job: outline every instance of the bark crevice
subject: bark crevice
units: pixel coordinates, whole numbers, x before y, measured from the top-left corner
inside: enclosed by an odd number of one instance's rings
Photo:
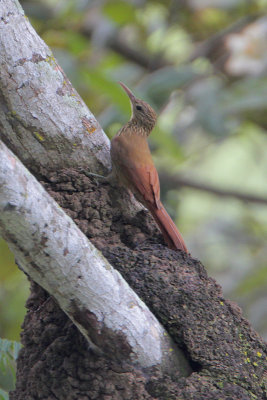
[[[92,241],[114,267],[119,271],[168,331],[174,340],[186,353],[194,372],[187,379],[176,376],[165,376],[156,368],[150,377],[128,364],[120,363],[117,357],[99,356],[90,350],[81,335],[53,301],[45,303],[47,294],[35,284],[32,294],[34,301],[30,299],[27,304],[30,309],[27,315],[22,336],[24,347],[19,359],[18,370],[18,386],[11,399],[34,399],[38,390],[43,399],[48,378],[56,396],[68,399],[156,399],[242,399],[264,398],[263,380],[264,376],[266,348],[262,340],[243,317],[241,311],[237,305],[223,298],[221,288],[213,279],[208,277],[204,268],[199,261],[181,252],[169,250],[163,243],[162,237],[148,213],[142,209],[134,218],[123,216],[114,199],[121,190],[90,179],[82,173],[72,169],[66,169],[49,175],[44,185],[48,191],[74,220],[80,228]],[[36,369],[45,381],[44,386],[39,382],[38,388],[33,389],[36,379]],[[48,324],[40,326],[41,322],[32,309],[37,307],[44,320],[48,319]],[[37,367],[31,365],[32,353],[38,360]],[[40,352],[48,353],[48,359],[39,358]],[[36,330],[44,330],[43,335],[33,334]],[[65,391],[58,391],[57,386],[69,388]],[[40,309],[35,301],[46,304]],[[120,238],[127,236],[127,246]],[[51,368],[47,371],[48,360]],[[41,297],[36,295],[36,291],[41,293]]]

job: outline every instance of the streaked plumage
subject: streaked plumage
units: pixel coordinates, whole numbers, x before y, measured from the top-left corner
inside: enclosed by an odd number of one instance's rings
[[[154,165],[148,144],[147,139],[155,125],[157,116],[154,110],[145,102],[136,98],[133,94],[124,84],[120,83],[130,98],[132,107],[132,116],[130,120],[118,133],[111,141],[111,157],[114,172],[122,184],[132,191],[136,198],[150,211],[158,225],[169,248],[174,249],[179,249],[188,252],[181,234],[166,211],[160,200],[160,185],[157,171]]]

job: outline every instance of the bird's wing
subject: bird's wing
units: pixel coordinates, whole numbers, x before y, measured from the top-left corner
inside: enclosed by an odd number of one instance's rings
[[[156,169],[153,165],[149,164],[142,166],[128,166],[124,167],[125,169],[125,174],[130,182],[131,188],[134,193],[137,194],[137,198],[142,198],[147,203],[152,204],[159,208],[160,204],[160,188],[158,174]]]
[[[180,249],[187,252],[186,246],[180,233],[172,220],[164,208],[160,201],[160,188],[158,174],[154,165],[152,159],[147,143],[138,137],[129,136],[129,137],[118,136],[113,139],[111,145],[111,155],[113,166],[118,177],[135,195],[139,201],[145,205],[149,209],[158,225],[169,248],[177,250]]]
[[[117,136],[112,140],[111,147],[111,157],[116,169],[118,175],[141,202],[146,202],[159,208],[160,200],[160,185],[157,171],[154,165],[148,145],[144,138],[129,136],[131,137]]]

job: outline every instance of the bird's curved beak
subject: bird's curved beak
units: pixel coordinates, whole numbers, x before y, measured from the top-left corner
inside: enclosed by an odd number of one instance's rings
[[[136,98],[132,92],[124,83],[120,82],[118,82],[127,94],[131,101],[132,102],[134,102]]]

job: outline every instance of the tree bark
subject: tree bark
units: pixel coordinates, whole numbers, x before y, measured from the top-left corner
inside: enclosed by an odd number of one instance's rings
[[[0,27],[1,81],[1,107],[0,111],[1,127],[1,138],[23,163],[37,174],[41,174],[45,176],[47,171],[69,166],[73,167],[77,166],[101,172],[107,172],[110,168],[109,141],[96,120],[73,87],[56,61],[51,51],[33,29],[18,2],[11,0],[0,1],[1,23]]]
[[[73,317],[73,310],[70,306],[74,293],[65,288],[65,284],[78,288],[76,296],[84,300],[81,309],[89,309],[84,289],[79,286],[79,272],[66,268],[64,284],[53,287],[54,278],[48,264],[36,249],[38,262],[35,273],[30,267],[36,237],[43,240],[38,229],[34,232],[33,220],[21,229],[34,235],[30,250],[21,234],[14,238],[13,223],[9,226],[10,243],[22,249],[18,260],[24,270],[50,293],[34,283],[27,303],[28,311],[23,325],[22,340],[23,345],[18,362],[16,390],[10,394],[10,399],[198,399],[264,399],[264,372],[266,368],[266,345],[242,316],[239,307],[223,298],[220,287],[206,273],[203,266],[196,260],[185,254],[166,249],[161,236],[147,212],[138,208],[121,189],[97,182],[86,175],[85,169],[103,173],[110,169],[109,144],[97,122],[74,90],[48,49],[29,24],[17,2],[7,0],[0,3],[1,89],[0,122],[1,138],[36,177],[108,261],[98,258],[91,270],[100,262],[108,268],[108,262],[118,270],[167,330],[176,344],[184,351],[193,371],[188,377],[181,377],[180,371],[168,373],[157,363],[147,372],[144,364],[134,362],[129,355],[128,341],[121,335],[121,347],[110,329],[104,329],[105,324],[96,320],[94,315],[78,311],[78,319]],[[72,249],[68,247],[66,231],[59,229],[64,257],[77,261],[77,255],[84,256],[83,245],[88,245],[85,238],[68,218],[66,221],[80,239]],[[16,174],[21,167],[10,152],[1,146],[6,158],[2,165],[2,172],[9,159],[12,182],[17,187],[26,183]],[[14,204],[8,202],[6,190],[2,190],[1,229],[7,228],[8,217],[15,223]],[[63,214],[35,182],[43,201],[52,207],[58,220]],[[84,325],[88,328],[84,333],[96,346],[89,346],[84,336],[76,329]],[[49,217],[41,207],[44,216],[37,214],[35,221],[44,223]],[[25,214],[30,200],[26,198],[18,208]],[[44,236],[42,252],[53,241]],[[83,276],[87,274],[85,258],[81,262]],[[40,264],[45,272],[42,278],[37,277]],[[122,295],[121,305],[131,308]],[[117,330],[125,332],[124,327],[118,323]],[[23,169],[23,174],[30,180],[30,174]],[[55,255],[55,262],[64,267]],[[90,281],[87,286],[94,286],[94,281]],[[48,280],[51,273],[50,285],[46,286]],[[1,184],[3,188],[4,171]],[[55,243],[58,237],[55,231]]]
[[[158,366],[168,373],[178,369],[184,377],[189,374],[190,368],[185,358],[153,315],[130,288],[121,276],[107,261],[88,240],[73,222],[13,154],[0,141],[0,232],[11,248],[21,269],[50,294],[88,340],[90,346],[98,355],[109,354],[109,357],[130,362],[140,368],[148,368]]]

